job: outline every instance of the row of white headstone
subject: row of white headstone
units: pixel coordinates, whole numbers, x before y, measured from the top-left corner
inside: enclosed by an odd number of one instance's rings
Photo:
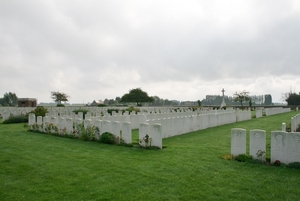
[[[291,131],[295,132],[297,129],[298,128],[300,127],[300,114],[297,115],[291,118]]]
[[[242,117],[243,113],[246,117],[239,119],[248,119],[246,120],[251,119],[251,115],[248,114],[250,113],[240,112],[236,113],[235,111],[226,111],[228,112],[215,113],[201,114],[197,115],[183,116],[169,118],[155,119],[150,119],[145,122],[146,123],[151,125],[157,123],[162,125],[162,128],[163,138],[166,138],[187,133],[200,130],[204,130],[204,129],[218,126],[233,123],[237,121],[237,114],[241,114],[238,116]]]
[[[291,110],[291,108],[266,108],[265,111],[266,116],[270,116],[272,115],[284,113],[292,111]]]
[[[0,107],[0,115],[2,116],[2,120],[4,121],[8,119],[9,119],[10,116],[25,115],[32,111],[32,108],[24,108],[8,107]]]
[[[300,162],[300,132],[292,132],[288,133],[284,131],[271,131],[271,149],[270,147],[271,164],[278,160],[282,163],[288,164],[294,162]],[[250,137],[249,148],[250,148],[249,152],[251,156],[255,159],[260,159],[260,156],[257,155],[259,151],[266,151],[266,131],[260,130],[254,129],[256,130],[250,130]],[[247,133],[245,129],[237,128],[231,129],[231,153],[233,156],[237,156],[240,154],[246,154],[246,137],[247,139],[246,133]]]
[[[106,132],[112,133],[117,138],[122,139],[124,143],[128,144],[132,144],[132,130],[130,122],[125,122],[113,121],[94,119],[95,120],[89,119],[84,119],[78,118],[74,119],[72,118],[58,117],[51,116],[53,117],[44,116],[46,117],[38,116],[36,119],[35,114],[31,113],[29,115],[29,121],[28,123],[31,128],[35,125],[38,125],[41,132],[45,132],[45,128],[50,124],[57,127],[58,132],[70,135],[74,133],[74,129],[76,129],[76,125],[83,124],[85,129],[91,126],[97,127],[99,132],[95,136],[98,140],[102,134]],[[162,132],[161,134],[162,129],[160,124],[153,125],[149,125],[146,133],[140,132],[139,136],[141,140],[147,133],[152,140],[151,145],[157,147],[162,148]],[[51,130],[52,133],[56,132],[55,130]],[[81,135],[76,133],[75,133],[75,135]]]

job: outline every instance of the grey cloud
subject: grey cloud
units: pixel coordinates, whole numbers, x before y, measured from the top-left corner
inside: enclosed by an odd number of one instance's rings
[[[190,1],[186,2],[168,1],[161,2],[145,1],[71,1],[28,1],[24,2],[16,1],[2,1],[0,9],[0,47],[1,84],[9,82],[16,83],[23,83],[26,88],[34,86],[32,91],[37,91],[44,97],[49,97],[48,92],[54,89],[70,91],[75,94],[74,98],[80,99],[80,93],[87,97],[92,96],[97,93],[107,96],[120,96],[112,93],[126,93],[130,88],[137,87],[151,88],[154,94],[169,91],[167,87],[175,85],[183,85],[196,84],[203,86],[235,80],[242,82],[246,78],[255,80],[261,77],[299,76],[300,72],[299,67],[300,18],[299,14],[300,6],[296,7],[297,1],[276,2],[272,1],[251,1],[247,2],[235,1],[226,2],[222,1]],[[166,96],[180,95],[184,90],[180,88],[180,92],[169,92]],[[21,91],[22,86],[16,84],[15,88]],[[162,89],[152,83],[166,87]],[[189,92],[195,96],[197,90]],[[61,72],[61,78],[55,77]]]

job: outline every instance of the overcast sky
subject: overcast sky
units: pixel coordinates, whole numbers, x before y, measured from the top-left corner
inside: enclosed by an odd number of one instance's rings
[[[139,0],[135,1],[95,0],[0,0],[0,98],[7,92],[13,92],[20,98],[37,98],[39,102],[53,102],[50,96],[50,91],[59,91],[70,95],[69,103],[85,103],[107,98],[114,99],[123,95],[131,89],[140,87],[151,96],[158,96],[164,99],[184,101],[189,100],[194,101],[203,99],[207,95],[221,95],[221,89],[225,88],[225,95],[231,96],[237,91],[247,90],[252,95],[272,94],[273,102],[281,102],[282,94],[291,90],[296,92],[300,92],[300,0],[251,0],[247,1],[239,0],[167,1]]]

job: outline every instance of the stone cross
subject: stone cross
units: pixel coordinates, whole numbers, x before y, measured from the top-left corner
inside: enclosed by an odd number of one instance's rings
[[[222,95],[224,99],[224,91],[225,93],[224,87],[221,92],[222,92]]]
[[[224,98],[224,92],[225,92],[224,88],[221,90],[223,99],[221,105],[220,109],[221,108],[222,108],[226,106],[226,104]]]

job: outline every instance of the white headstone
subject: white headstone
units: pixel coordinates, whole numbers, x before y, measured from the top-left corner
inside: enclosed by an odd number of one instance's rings
[[[95,122],[95,125],[98,130],[98,133],[96,133],[96,137],[95,135],[96,139],[99,139],[100,137],[100,135],[102,127],[102,120],[97,119]]]
[[[29,113],[29,126],[31,126],[35,124],[36,122],[36,118],[34,113]]]
[[[123,139],[124,143],[129,144],[133,143],[132,142],[131,124],[130,122],[123,122],[122,125],[122,141]]]
[[[287,137],[287,145],[288,143],[287,150],[287,154],[288,156],[287,163],[298,162],[300,162],[300,133],[298,132],[291,132],[286,135]]]
[[[250,155],[253,156],[254,159],[261,159],[261,158],[257,156],[257,154],[259,150],[267,152],[266,151],[266,131],[262,130],[250,130]]]
[[[278,160],[282,163],[286,163],[285,164],[288,162],[287,151],[287,133],[282,131],[272,131],[271,134],[271,163],[273,163],[276,161],[274,160]]]
[[[10,112],[6,111],[5,111],[3,112],[2,113],[2,120],[4,121],[8,119],[9,119],[10,116]]]
[[[118,121],[114,121],[113,123],[112,121],[112,134],[115,135],[116,138],[119,139],[119,143],[120,141],[120,131],[121,131],[120,127],[120,123]]]
[[[282,131],[285,132],[286,130],[286,123],[282,123]]]
[[[85,129],[91,126],[92,126],[91,123],[91,119],[85,119],[84,122],[84,127]]]
[[[37,119],[37,124],[39,128],[39,132],[40,130],[42,133],[43,129],[43,117],[42,116],[38,116]]]
[[[151,127],[151,132],[150,136],[152,139],[151,146],[155,146],[160,148],[161,150],[162,148],[162,128],[161,124],[155,124],[151,125],[152,129]]]
[[[246,154],[246,130],[244,129],[238,128],[235,128],[231,129],[231,154],[234,156],[236,156],[240,154]]]
[[[107,120],[103,120],[105,121],[102,121],[102,126],[100,132],[102,134],[106,132],[112,133],[112,129],[111,122]]]
[[[67,118],[66,121],[66,131],[68,134],[72,134],[73,132],[73,119],[71,118]]]
[[[147,123],[141,123],[139,127],[139,139],[143,139],[146,135],[147,133],[149,136],[149,124]]]

